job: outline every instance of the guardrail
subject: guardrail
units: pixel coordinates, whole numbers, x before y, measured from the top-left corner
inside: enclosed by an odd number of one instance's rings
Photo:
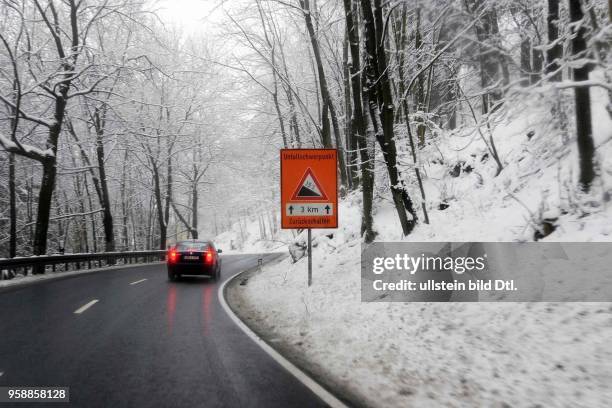
[[[150,262],[155,261],[164,261],[166,253],[166,250],[153,250],[149,251],[112,252],[94,253],[64,254],[0,259],[0,280],[5,279],[11,279],[16,273],[20,272],[24,275],[51,272],[64,272],[72,270],[99,268],[106,266],[124,265]]]

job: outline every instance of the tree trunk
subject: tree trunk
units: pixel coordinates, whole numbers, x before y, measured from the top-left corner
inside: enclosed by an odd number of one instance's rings
[[[531,42],[528,36],[525,36],[521,42],[520,49],[521,83],[520,81],[521,86],[525,87],[529,85],[530,81],[530,73],[532,72],[531,59]]]
[[[580,172],[579,181],[584,192],[589,191],[592,182],[595,176],[593,158],[595,149],[592,134],[590,91],[590,87],[579,86],[574,88],[575,98],[576,122],[578,153],[579,151]],[[574,34],[572,42],[572,52],[575,58],[583,58],[587,48],[585,34],[586,36],[586,30],[583,23]],[[571,22],[576,23],[582,20],[584,16],[582,9],[580,0],[569,0],[569,10]],[[591,68],[588,63],[573,69],[573,78],[575,82],[588,81]]]
[[[394,26],[395,48],[396,50],[395,55],[398,73],[398,97],[399,99],[397,116],[401,122],[401,117],[406,117],[403,114],[403,103],[405,100],[405,87],[406,85],[404,79],[405,49],[407,34],[406,36],[407,28],[407,5],[403,3],[401,14]]]
[[[28,178],[26,181],[26,219],[28,227],[28,241],[33,243],[34,239],[35,224],[34,221],[34,211],[33,207],[34,199],[34,193],[33,189],[34,184],[33,175],[30,167],[30,173]]]
[[[173,179],[173,171],[172,152],[173,142],[166,141],[168,142],[167,151],[167,159],[166,164],[167,178],[166,191],[164,213],[164,234],[163,241],[160,237],[160,249],[165,249],[166,245],[167,234],[167,230],[169,222],[170,214],[170,208],[172,199]]]
[[[33,245],[33,249],[34,255],[45,255],[47,251],[47,236],[48,232],[52,199],[55,187],[56,173],[57,151],[59,136],[60,135],[65,114],[69,84],[63,83],[59,86],[60,93],[55,100],[54,123],[49,129],[49,133],[47,141],[47,148],[51,149],[53,156],[46,156],[42,163],[42,176],[41,185],[38,198],[38,204],[35,233]],[[32,271],[36,274],[45,273],[44,267],[37,267]]]
[[[91,161],[86,152],[81,145],[79,138],[70,120],[67,121],[66,128],[77,144],[83,162],[89,169],[97,196],[99,204],[103,211],[103,226],[105,237],[105,251],[110,252],[115,251],[114,228],[114,224],[110,202],[110,196],[106,177],[104,145],[104,125],[97,110],[91,117],[96,135],[96,158],[98,173],[97,175]]]
[[[198,239],[198,195],[197,182],[193,185],[192,196],[192,212],[191,233],[193,239]]]
[[[531,48],[532,70],[530,76],[530,84],[535,85],[541,78],[543,63],[543,53],[539,50],[532,46]]]
[[[424,113],[425,105],[425,73],[423,72],[418,77],[416,84],[416,110],[419,115]],[[415,49],[419,54],[422,46],[421,27],[420,8],[417,8],[416,12],[415,35]],[[423,118],[418,115],[416,120],[417,124],[416,128],[418,143],[418,147],[421,148],[425,146],[425,134],[426,128],[423,122]],[[421,63],[417,61],[416,67],[416,71],[421,71]]]
[[[357,141],[354,133],[352,120],[351,93],[351,75],[349,65],[349,40],[347,32],[345,31],[343,46],[343,78],[344,94],[345,118],[345,137],[347,148],[347,167],[349,187],[352,190],[358,187],[359,181],[358,161],[357,152]]]
[[[94,253],[97,252],[97,240],[96,231],[97,227],[96,226],[96,218],[95,220],[96,214],[91,212],[90,217],[91,230],[92,242],[92,248]],[[84,181],[85,197],[87,197],[90,212],[93,208],[92,196],[90,193],[89,185],[88,184],[87,177],[85,174]]]
[[[301,148],[302,144],[296,110],[293,92],[288,85],[284,81],[280,83],[285,91],[285,92],[290,111],[290,129],[293,134],[293,139],[291,142],[291,146],[297,148]],[[280,48],[280,53],[281,59],[283,63],[283,68],[287,79],[290,77],[283,49],[281,44]]]
[[[112,252],[115,250],[114,229],[111,205],[107,179],[106,177],[104,143],[104,126],[103,119],[100,118],[100,114],[97,110],[94,115],[94,119],[96,132],[96,150],[100,189],[100,201],[103,211],[103,225],[105,236],[105,252]]]
[[[17,238],[16,224],[17,222],[16,194],[15,173],[15,153],[9,153],[9,178],[8,182],[9,186],[9,216],[10,220],[9,231],[9,257],[12,258],[16,256]]]
[[[51,205],[55,185],[56,173],[56,162],[55,157],[44,159],[42,169],[43,173],[41,183],[38,199],[38,208],[37,213],[35,234],[33,248],[35,255],[45,255],[47,248],[47,236],[49,224]],[[44,273],[44,270],[38,269],[35,273]]]
[[[52,199],[55,187],[56,176],[57,152],[59,137],[61,133],[68,99],[68,95],[74,76],[74,70],[79,55],[80,41],[77,18],[77,6],[73,0],[69,3],[70,15],[70,23],[72,30],[70,56],[65,55],[59,36],[59,31],[50,33],[56,38],[57,53],[61,60],[60,69],[63,74],[62,80],[55,85],[54,104],[54,114],[53,121],[50,127],[46,143],[46,148],[52,151],[52,156],[45,156],[41,163],[43,174],[39,193],[35,235],[33,245],[34,255],[45,255],[47,251],[47,236],[48,232]],[[35,267],[32,272],[37,274],[46,272],[44,267]],[[38,2],[35,3],[41,15],[45,16],[45,12]]]
[[[559,0],[548,0],[548,9],[547,20],[549,48],[546,54],[547,63],[544,71],[548,74],[552,74],[551,80],[557,82],[562,80],[562,73],[558,61],[561,59],[563,50],[562,44],[558,42],[559,28],[558,29],[559,19]],[[555,43],[556,44],[550,48],[551,43]]]
[[[481,13],[483,8],[486,8],[479,22],[475,27],[477,38],[479,42],[479,60],[481,85],[482,89],[487,91],[482,98],[482,112],[487,113],[494,104],[501,99],[502,94],[498,88],[492,88],[501,78],[500,69],[503,71],[503,65],[501,61],[503,57],[493,42],[495,42],[494,34],[498,34],[497,21],[497,16],[495,10],[483,0],[466,0],[465,3],[468,9],[474,18]],[[505,83],[506,72],[503,72]]]
[[[122,242],[123,250],[128,251],[129,249],[128,221],[127,202],[126,191],[127,177],[126,170],[128,163],[128,153],[129,151],[126,145],[125,150],[124,159],[122,169],[122,174],[120,192],[121,199],[122,219]]]
[[[376,235],[373,229],[373,219],[372,212],[374,177],[373,161],[370,156],[367,144],[366,125],[363,109],[361,72],[359,46],[359,30],[355,20],[358,14],[358,9],[353,7],[352,0],[344,0],[346,23],[348,40],[351,57],[350,72],[352,91],[353,106],[351,124],[351,130],[359,151],[363,207],[361,225],[361,234],[365,242],[369,243],[373,241]]]
[[[405,189],[397,167],[397,152],[394,137],[394,110],[389,80],[384,46],[382,42],[383,34],[383,21],[381,0],[375,0],[375,6],[373,15],[370,0],[363,0],[361,3],[364,21],[364,30],[366,49],[366,66],[365,66],[367,98],[377,140],[381,148],[387,169],[392,196],[404,236],[408,235],[413,229],[417,219],[412,203]],[[411,214],[412,219],[408,219],[407,211]]]
[[[290,128],[293,133],[293,140],[291,144],[292,147],[301,148],[302,144],[296,110],[293,98],[293,95],[290,89],[286,89],[286,93],[287,99],[289,105],[290,113]]]
[[[327,119],[327,109],[330,115],[335,137],[336,147],[338,150],[338,162],[341,179],[341,185],[345,187],[348,185],[348,178],[346,168],[345,151],[341,139],[336,112],[328,88],[318,41],[312,21],[309,0],[300,0],[300,5],[302,9],[312,48],[317,68],[321,97],[323,104],[322,140],[324,147],[332,149],[333,145],[329,130],[329,123]]]
[[[272,97],[275,109],[278,117],[279,125],[280,130],[284,148],[288,148],[289,144],[285,128],[285,126],[278,98],[278,86],[277,79],[276,68],[272,67],[273,84],[274,88],[273,89]],[[272,64],[275,64],[275,52],[272,48],[271,54],[271,58]]]
[[[87,228],[87,217],[84,215],[79,217],[80,221],[78,226],[78,230],[76,235],[77,239],[76,240],[77,244],[74,249],[77,253],[89,252]],[[81,175],[77,174],[73,182],[73,186],[78,203],[78,209],[80,213],[85,214],[87,210],[86,209],[85,201],[82,190],[82,185],[84,184],[83,179],[86,179],[86,174]],[[77,168],[77,162],[74,154],[70,154],[73,167]]]
[[[160,232],[159,245],[159,249],[162,250],[166,249],[167,227],[165,223],[164,210],[160,184],[161,184],[160,176],[158,168],[152,162],[153,174],[154,194],[155,204],[157,212],[157,215]]]

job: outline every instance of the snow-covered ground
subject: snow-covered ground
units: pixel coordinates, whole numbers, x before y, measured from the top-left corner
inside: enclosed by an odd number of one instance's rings
[[[266,334],[267,339],[278,339],[300,354],[308,369],[351,394],[365,405],[380,407],[497,406],[523,406],[608,407],[612,397],[612,305],[604,303],[362,303],[360,299],[359,244],[355,242],[342,245],[334,253],[315,249],[313,286],[307,288],[305,260],[292,265],[288,259],[264,268],[263,273],[252,276],[245,286],[235,285],[240,301],[239,313]]]
[[[612,303],[362,303],[360,297],[360,196],[354,193],[340,204],[340,228],[336,230],[314,230],[313,287],[307,287],[306,258],[294,263],[288,257],[251,276],[246,285],[231,288],[238,312],[274,343],[296,355],[309,371],[368,406],[419,407],[458,406],[509,406],[610,407],[612,397]],[[612,124],[602,104],[596,104],[593,114],[600,176],[589,196],[576,192],[577,164],[574,139],[563,144],[560,134],[548,123],[548,104],[534,98],[519,112],[512,112],[494,127],[494,135],[505,169],[495,178],[495,166],[476,134],[440,135],[444,143],[429,145],[421,155],[427,177],[425,185],[431,224],[420,224],[408,238],[412,241],[503,241],[532,240],[545,219],[556,228],[545,241],[612,241],[612,209],[609,201],[612,194]],[[384,188],[384,175],[378,174],[374,225],[378,241],[397,241],[402,239],[394,208]],[[449,174],[454,164],[460,162],[472,168],[455,177]],[[294,240],[304,242],[305,232]],[[439,207],[440,202],[449,205],[444,210]],[[418,197],[414,186],[411,195]]]
[[[283,230],[276,231],[273,239],[263,239],[261,235],[259,223],[256,217],[249,217],[244,220],[234,223],[229,231],[225,231],[215,237],[215,245],[223,250],[223,253],[229,254],[234,253],[248,253],[279,252],[286,251],[288,244],[293,241],[294,235],[291,231]]]

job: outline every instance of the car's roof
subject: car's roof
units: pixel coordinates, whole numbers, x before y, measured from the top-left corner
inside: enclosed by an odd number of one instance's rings
[[[201,239],[191,239],[189,240],[182,240],[177,242],[177,244],[190,243],[212,243],[212,241],[211,240]]]

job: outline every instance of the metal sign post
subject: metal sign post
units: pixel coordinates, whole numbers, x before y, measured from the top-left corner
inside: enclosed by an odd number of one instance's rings
[[[337,149],[281,149],[280,153],[281,187],[281,228],[307,230],[308,274],[308,286],[312,285],[312,228],[338,228],[338,184]]]
[[[308,261],[308,286],[310,287],[312,283],[312,255],[311,234],[311,230],[309,227],[308,232]]]

